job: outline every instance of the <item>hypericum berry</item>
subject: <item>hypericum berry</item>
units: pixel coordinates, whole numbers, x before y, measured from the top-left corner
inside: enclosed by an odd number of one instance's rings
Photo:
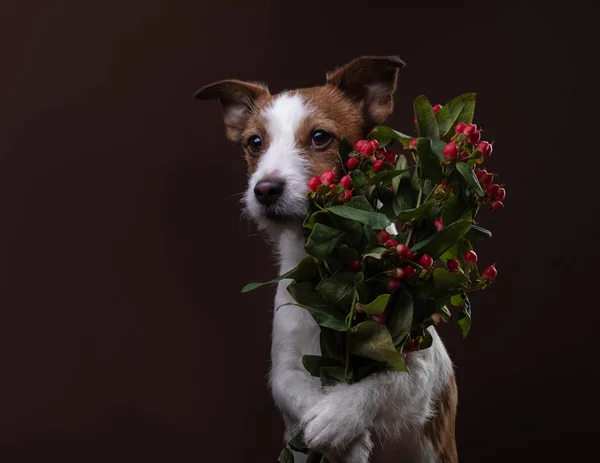
[[[394,268],[390,276],[393,278],[398,279],[398,280],[403,278],[405,274],[404,270],[401,268]]]
[[[488,267],[483,271],[482,276],[487,279],[491,281],[494,281],[497,275],[497,271],[495,267],[495,264],[492,264],[492,265]]]
[[[378,316],[377,321],[378,323],[383,324],[386,322],[387,317],[387,313],[385,311]]]
[[[386,161],[391,164],[393,164],[396,160],[397,157],[395,153],[390,151],[386,151],[385,156]]]
[[[468,139],[470,143],[475,144],[479,143],[479,142],[481,138],[481,133],[479,130],[475,130],[472,134],[468,136]]]
[[[405,265],[403,268],[405,277],[411,279],[415,276],[416,272],[416,268],[411,265]]]
[[[365,156],[370,156],[378,147],[379,146],[377,141],[375,140],[361,140],[355,145],[355,149],[361,154]]]
[[[458,260],[454,259],[448,259],[446,263],[446,265],[449,271],[452,272],[457,272],[460,267],[460,264]]]
[[[343,188],[348,189],[352,186],[352,180],[350,176],[348,175],[346,175],[341,178],[339,183]]]
[[[434,221],[434,225],[438,232],[444,229],[444,227],[443,223],[441,219],[438,219]]]
[[[467,125],[463,122],[461,122],[456,125],[455,130],[456,133],[459,134],[463,133],[464,130]]]
[[[490,197],[495,198],[498,193],[500,186],[497,184],[491,184],[486,188],[486,192]]]
[[[469,263],[470,264],[476,264],[478,259],[478,257],[476,253],[472,250],[470,250],[465,254],[464,258],[465,262]]]
[[[371,140],[368,141],[368,142],[373,148],[375,151],[379,146],[379,144],[377,140],[373,139]]]
[[[315,176],[311,178],[308,183],[308,187],[310,191],[315,192],[320,185],[322,184],[320,179],[319,176]]]
[[[388,281],[387,286],[388,290],[393,291],[395,291],[399,289],[401,285],[401,282],[397,279],[393,278],[389,278]]]
[[[446,189],[448,187],[446,179],[444,179],[440,185],[441,190],[442,189]]]
[[[433,313],[430,318],[435,326],[436,326],[440,325],[443,321],[443,320],[442,316],[439,313],[435,312],[437,313]]]
[[[392,239],[388,239],[383,245],[386,247],[395,247],[399,244],[398,243],[396,240]]]
[[[493,148],[493,146],[489,143],[485,141],[482,141],[477,144],[476,150],[482,153],[484,157],[488,157],[492,154]]]
[[[350,157],[346,162],[346,166],[351,170],[356,168],[358,165],[358,160],[355,158],[357,157]]]
[[[478,179],[482,178],[480,177],[488,173],[487,170],[483,169],[476,171],[476,175]]]
[[[320,179],[322,184],[329,185],[334,182],[335,176],[333,170],[328,170],[321,174]]]
[[[433,112],[436,113],[441,109],[442,109],[443,106],[439,104],[437,104],[432,107]]]
[[[398,244],[396,247],[396,251],[397,255],[401,258],[406,258],[407,255],[409,251],[409,247],[403,244]]]
[[[416,113],[413,117],[413,121],[416,122],[417,122],[417,118]]]
[[[473,134],[477,129],[477,126],[474,124],[469,124],[464,128],[462,133],[467,136],[469,136]]]
[[[485,186],[486,186],[492,183],[494,176],[494,175],[490,173],[486,173],[482,175],[481,175],[479,181]]]
[[[491,208],[492,206],[492,210],[496,211],[500,210],[504,208],[504,206],[503,202],[498,200],[493,202]]]
[[[382,170],[384,166],[385,162],[386,161],[381,160],[377,160],[373,163],[372,167],[373,171],[378,172]]]
[[[411,338],[409,343],[408,350],[413,351],[417,349],[418,348],[416,340],[413,338]]]
[[[350,268],[354,271],[358,271],[361,267],[361,261],[358,259],[357,259],[351,264]]]
[[[499,188],[496,193],[495,195],[495,199],[499,201],[503,201],[505,198],[506,194],[506,190],[503,188]]]
[[[454,159],[457,157],[458,153],[458,149],[455,142],[454,141],[450,141],[444,148],[443,150],[443,154],[446,159]]]
[[[416,254],[414,252],[410,251],[408,251],[406,257],[407,259],[412,260],[413,260]]]
[[[368,142],[365,140],[359,140],[355,143],[354,148],[354,150],[360,152],[361,148]]]
[[[363,307],[360,303],[356,303],[355,308],[355,312],[359,313],[363,313],[364,311]]]
[[[379,149],[374,152],[374,154],[375,158],[379,159],[383,159],[386,157],[386,153],[383,149]]]
[[[417,142],[417,140],[415,139],[411,139],[409,143],[409,148],[414,148],[416,146]]]
[[[353,195],[351,190],[345,190],[344,192],[339,194],[340,199],[344,202],[346,202],[350,200],[351,199]]]
[[[428,269],[432,267],[434,262],[431,256],[427,254],[423,254],[419,260],[419,263],[423,268]]]
[[[391,236],[387,231],[383,230],[380,231],[376,233],[376,238],[379,243],[383,243],[389,240]]]
[[[460,152],[459,159],[463,160],[468,158],[469,157],[469,153],[467,151],[463,151],[461,154]]]

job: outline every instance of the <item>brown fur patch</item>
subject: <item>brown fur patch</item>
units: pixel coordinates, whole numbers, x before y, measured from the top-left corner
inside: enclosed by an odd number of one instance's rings
[[[457,383],[453,374],[448,383],[439,396],[435,408],[435,415],[426,425],[424,431],[426,435],[436,450],[439,463],[456,463],[458,460],[455,438],[455,426],[458,398]]]

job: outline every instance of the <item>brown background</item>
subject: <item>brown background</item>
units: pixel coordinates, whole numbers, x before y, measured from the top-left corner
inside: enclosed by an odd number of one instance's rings
[[[130,1],[3,1],[0,10],[0,455],[2,461],[49,461],[50,457],[82,460],[272,462],[280,448],[281,425],[266,388],[272,289],[239,295],[243,283],[270,278],[275,272],[268,249],[251,225],[240,221],[238,200],[245,183],[244,164],[236,148],[225,142],[218,104],[193,101],[191,95],[201,85],[226,77],[265,80],[275,90],[323,83],[324,72],[361,54],[399,54],[409,65],[400,74],[397,109],[389,125],[410,131],[413,98],[425,92],[435,104],[471,90],[478,93],[477,121],[486,126],[486,138],[497,141],[490,167],[502,173],[508,192],[505,210],[485,220],[496,239],[477,248],[484,264],[496,261],[501,275],[491,289],[474,297],[474,332],[463,341],[455,324],[441,330],[457,368],[460,398],[457,434],[461,462],[568,461],[597,454],[599,399],[597,328],[597,170],[597,82],[590,76],[597,57],[595,13],[573,2],[550,7],[528,2],[447,2],[444,6],[402,1],[331,5],[260,0],[254,2]]]

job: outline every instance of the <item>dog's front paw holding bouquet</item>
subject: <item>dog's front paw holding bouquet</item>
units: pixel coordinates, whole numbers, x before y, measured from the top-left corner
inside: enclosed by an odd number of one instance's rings
[[[242,146],[248,164],[249,182],[244,198],[246,212],[277,246],[281,275],[268,283],[279,282],[275,302],[270,382],[273,396],[286,421],[286,443],[278,461],[290,463],[301,453],[308,462],[365,463],[372,461],[457,461],[454,431],[458,392],[450,358],[434,326],[456,319],[465,337],[472,323],[469,293],[488,287],[498,276],[494,263],[480,270],[476,244],[492,235],[480,225],[480,213],[499,213],[507,193],[497,174],[482,165],[492,154],[493,145],[484,140],[484,131],[474,123],[475,94],[464,94],[443,105],[433,105],[422,95],[414,101],[416,133],[411,136],[381,125],[391,113],[401,61],[395,57],[362,57],[328,74],[326,85],[273,94],[262,84],[227,79],[205,87],[196,94],[198,98],[220,100],[228,138]],[[266,283],[251,283],[243,291],[254,289]]]

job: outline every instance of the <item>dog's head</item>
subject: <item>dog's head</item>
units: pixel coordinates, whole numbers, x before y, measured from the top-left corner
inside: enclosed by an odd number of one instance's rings
[[[199,99],[218,99],[222,106],[227,137],[242,147],[248,166],[249,180],[244,199],[246,210],[261,228],[276,228],[299,221],[306,215],[308,204],[306,199],[307,183],[310,177],[329,169],[340,172],[337,150],[341,136],[347,136],[352,143],[364,137],[377,125],[383,123],[393,110],[393,94],[396,88],[398,69],[404,65],[398,57],[360,57],[328,74],[324,86],[287,91],[274,95],[262,84],[233,80],[220,81],[202,88],[194,96]]]

